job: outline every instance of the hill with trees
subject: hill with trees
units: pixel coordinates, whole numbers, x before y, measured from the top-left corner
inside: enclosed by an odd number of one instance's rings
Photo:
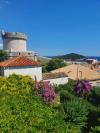
[[[79,54],[73,53],[71,53],[69,54],[62,55],[58,56],[51,56],[51,58],[57,58],[64,59],[68,59],[73,60],[87,58],[84,56]]]

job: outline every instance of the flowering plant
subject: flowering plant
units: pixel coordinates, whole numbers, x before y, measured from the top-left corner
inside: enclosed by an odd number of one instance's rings
[[[75,85],[74,90],[77,96],[82,97],[86,95],[86,96],[90,93],[91,87],[91,85],[89,81],[87,80],[78,80]]]
[[[56,95],[54,91],[54,89],[52,85],[48,82],[44,82],[43,81],[39,82],[36,82],[35,85],[35,89],[38,95],[42,96],[44,98],[45,102],[49,103],[53,101]]]

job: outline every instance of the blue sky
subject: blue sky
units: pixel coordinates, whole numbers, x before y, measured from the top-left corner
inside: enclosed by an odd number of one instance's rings
[[[0,29],[4,29],[6,31],[15,31],[24,32],[27,34],[28,38],[27,46],[29,50],[34,50],[40,54],[43,55],[59,55],[73,52],[78,53],[85,55],[100,55],[100,0],[0,0]]]

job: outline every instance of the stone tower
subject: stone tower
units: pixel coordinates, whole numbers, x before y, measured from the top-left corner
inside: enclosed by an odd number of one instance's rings
[[[26,45],[27,37],[24,33],[14,32],[2,32],[1,35],[2,33],[3,45],[3,50],[14,52],[26,52]]]
[[[15,32],[6,32],[2,31],[1,34],[3,42],[3,50],[7,51],[9,58],[16,57],[22,55],[20,56],[25,56],[30,58],[36,61],[37,61],[37,54],[33,51],[28,51],[27,48],[27,37],[25,33]]]

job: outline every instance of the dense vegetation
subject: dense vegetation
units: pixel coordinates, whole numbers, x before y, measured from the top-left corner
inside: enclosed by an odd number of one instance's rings
[[[52,71],[52,70],[60,68],[65,66],[67,64],[64,63],[64,59],[68,59],[73,60],[87,58],[85,56],[77,54],[72,53],[70,54],[65,55],[61,56],[58,56],[52,57],[52,59],[47,62],[48,61],[38,60],[41,62],[42,66],[43,73],[46,72]]]
[[[8,59],[8,55],[6,51],[0,50],[0,62],[5,60]]]
[[[7,78],[1,77],[0,78],[0,132],[3,133],[36,133],[90,133],[99,133],[100,131],[100,88],[92,88],[90,94],[85,98],[86,97],[82,97],[80,98],[75,92],[74,85],[76,84],[75,81],[69,81],[68,84],[56,86],[52,86],[49,84],[43,82],[39,83],[34,83],[34,82],[30,77],[18,75],[12,75]],[[58,104],[59,100],[61,102]]]
[[[46,104],[43,99],[39,96],[34,94],[34,87],[33,89],[34,84],[33,80],[30,78],[26,76],[25,77],[16,75],[12,75],[11,77],[5,78],[1,77],[0,80],[0,132],[3,133],[12,133],[10,132],[17,133],[15,132],[22,133],[56,133],[65,132],[69,130],[69,125],[68,127],[63,119],[63,117],[59,117],[61,114],[59,110],[57,109],[55,109],[51,106]]]
[[[83,97],[84,95],[81,97],[78,97],[80,96],[76,94],[74,87],[76,88],[75,83],[76,85],[75,81],[69,81],[69,83],[65,85],[56,86],[55,91],[60,94],[60,99],[62,107],[64,111],[65,117],[64,116],[65,121],[70,122],[70,124],[75,124],[75,127],[79,127],[81,131],[79,132],[86,133],[99,133],[100,131],[100,87],[95,87],[91,88],[90,94],[86,93],[89,95],[87,97]],[[87,89],[89,87],[88,85]],[[84,92],[82,93],[84,94]]]
[[[70,59],[73,60],[87,58],[84,56],[79,54],[71,53],[69,54],[58,56],[51,57],[54,58],[66,59]]]
[[[52,59],[48,62],[47,63],[43,62],[42,63],[43,72],[48,72],[53,70],[56,69],[60,68],[65,66],[64,60],[62,59],[54,58],[56,59]]]

